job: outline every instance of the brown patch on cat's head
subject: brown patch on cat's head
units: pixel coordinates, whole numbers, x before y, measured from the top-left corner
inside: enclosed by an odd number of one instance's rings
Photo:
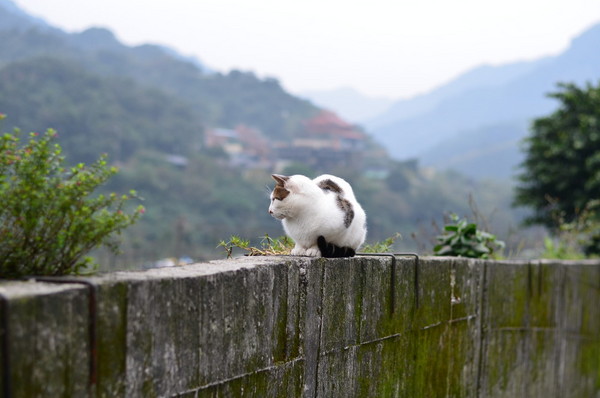
[[[274,188],[273,193],[273,199],[283,200],[284,199],[290,194],[290,191],[279,185],[278,185]]]
[[[276,182],[277,183],[273,191],[273,199],[283,200],[284,199],[290,194],[290,191],[284,187],[286,182],[288,181],[290,177],[282,175],[274,174],[273,173],[272,177]]]
[[[281,187],[285,186],[285,182],[291,177],[277,174],[272,174],[272,178],[277,182],[277,186],[281,186]]]
[[[340,194],[338,193],[343,193],[343,191],[341,187],[336,183],[329,179],[326,179],[321,181],[318,185],[322,190],[326,191],[330,191]]]

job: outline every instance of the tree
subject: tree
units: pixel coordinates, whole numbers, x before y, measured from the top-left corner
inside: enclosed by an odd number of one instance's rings
[[[85,255],[92,249],[104,245],[116,251],[118,243],[111,239],[114,234],[134,223],[145,210],[140,206],[130,214],[124,206],[134,194],[120,196],[115,194],[105,195],[101,194],[93,195],[94,191],[116,173],[116,169],[106,166],[105,156],[88,166],[81,163],[71,168],[63,167],[64,160],[59,144],[51,144],[57,134],[51,129],[44,135],[31,132],[29,142],[21,143],[19,131],[14,134],[4,134],[0,136],[0,232],[0,278],[17,278],[27,275],[54,275],[77,274],[87,271],[93,260]]]
[[[533,208],[533,214],[525,221],[530,224],[541,224],[555,229],[558,218],[566,223],[575,222],[581,213],[589,209],[591,202],[600,198],[600,86],[595,87],[588,83],[584,89],[571,84],[560,84],[561,91],[549,95],[561,102],[559,108],[549,116],[538,118],[533,123],[531,136],[526,139],[525,144],[526,157],[521,166],[523,170],[519,177],[519,184],[516,190],[515,204]],[[591,217],[597,219],[600,214],[596,210]]]

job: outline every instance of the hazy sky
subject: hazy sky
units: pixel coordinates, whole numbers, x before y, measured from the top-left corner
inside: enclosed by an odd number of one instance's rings
[[[26,11],[68,31],[79,31],[92,26],[107,26],[126,44],[156,43],[168,45],[187,55],[195,55],[211,68],[225,72],[233,68],[253,71],[260,77],[275,77],[289,90],[296,93],[304,91],[351,87],[369,95],[403,98],[427,91],[480,64],[499,64],[554,54],[565,49],[572,38],[600,20],[600,0],[594,0],[347,0],[114,0],[12,0]]]

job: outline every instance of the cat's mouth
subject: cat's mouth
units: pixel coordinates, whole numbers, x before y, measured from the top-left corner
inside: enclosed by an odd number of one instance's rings
[[[272,211],[274,210],[269,209],[269,214],[273,217],[279,220],[281,220],[285,218],[285,214],[280,212]]]

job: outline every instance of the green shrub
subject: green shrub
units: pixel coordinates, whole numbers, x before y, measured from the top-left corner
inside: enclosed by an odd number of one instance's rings
[[[440,256],[454,256],[486,259],[493,255],[494,250],[504,248],[504,241],[497,240],[496,236],[484,231],[478,230],[476,223],[469,223],[465,218],[461,219],[455,214],[451,214],[450,217],[451,222],[444,227],[444,233],[436,238],[440,243],[434,247],[434,254]]]
[[[116,168],[107,166],[105,155],[89,167],[81,163],[71,168],[65,168],[60,145],[53,143],[56,133],[51,129],[41,136],[31,132],[29,142],[21,143],[21,134],[16,129],[14,134],[4,134],[0,138],[0,278],[16,278],[28,275],[55,275],[78,274],[89,271],[95,266],[91,257],[85,255],[94,248],[104,245],[116,252],[118,244],[112,236],[135,222],[145,210],[140,206],[130,214],[125,211],[125,205],[135,194],[119,196],[113,193],[109,195],[98,194],[91,196],[94,191],[116,173]]]

